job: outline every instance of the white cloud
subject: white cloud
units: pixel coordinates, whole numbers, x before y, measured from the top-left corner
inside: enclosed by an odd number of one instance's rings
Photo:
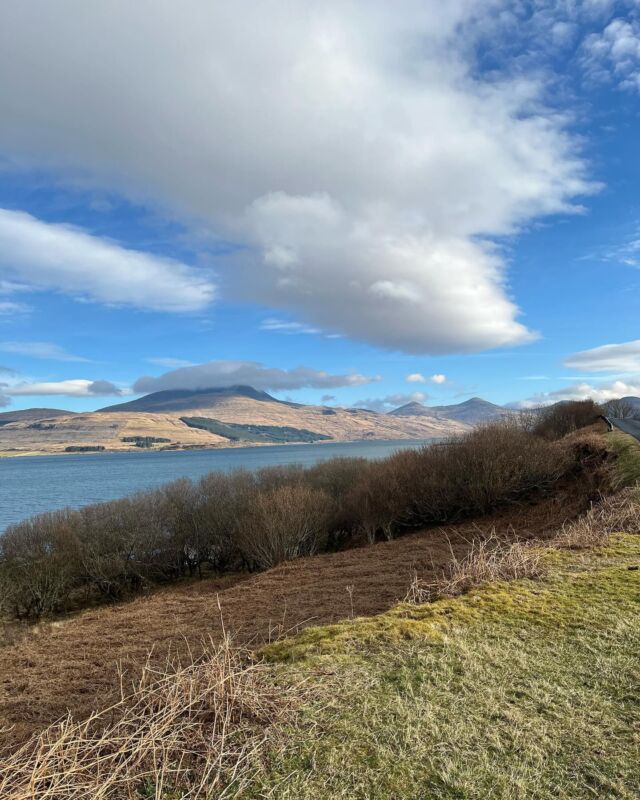
[[[262,321],[260,325],[260,330],[274,331],[289,334],[318,334],[322,332],[319,329],[311,327],[302,323],[291,321],[286,321],[275,318],[269,318]]]
[[[607,25],[602,32],[590,34],[584,42],[584,56],[583,61],[589,76],[596,80],[615,80],[621,88],[640,92],[640,22],[635,19],[616,18]]]
[[[104,303],[135,306],[139,308],[173,312],[201,311],[210,304],[214,296],[214,287],[210,281],[195,270],[179,262],[132,250],[66,225],[45,223],[25,213],[0,208],[0,264],[7,274],[35,288],[57,290]]]
[[[28,305],[20,302],[6,301],[0,301],[0,316],[13,316],[17,314],[22,314],[27,313],[32,310]]]
[[[575,196],[591,191],[576,140],[566,131],[567,117],[544,107],[545,76],[479,75],[473,47],[510,3],[479,0],[403,0],[401,7],[383,0],[360,3],[331,0],[321,3],[189,0],[185,8],[162,2],[151,15],[147,4],[96,0],[86,3],[36,1],[0,5],[0,148],[31,163],[56,168],[93,185],[124,192],[138,201],[154,201],[200,230],[245,244],[223,281],[230,293],[294,313],[304,324],[391,348],[417,353],[469,352],[532,340],[507,287],[504,260],[490,239],[513,232],[540,216],[571,211]],[[103,255],[113,270],[95,270],[96,258],[50,263],[46,248],[31,249],[19,239],[21,278],[112,302],[171,310],[202,308],[211,300],[211,285],[183,266],[122,250]],[[30,219],[22,221],[31,234],[51,229]],[[94,253],[95,239],[80,240],[88,255]],[[78,233],[56,228],[56,234],[77,238]]]
[[[427,378],[422,373],[412,373],[407,375],[405,380],[410,383],[432,383],[438,385],[444,384],[447,380],[445,374],[435,374]]]
[[[363,408],[380,413],[386,413],[410,402],[422,403],[427,399],[428,395],[420,391],[407,394],[400,393],[396,394],[392,394],[382,398],[371,398],[363,399],[354,403],[352,407]]]
[[[79,362],[87,362],[89,359],[69,353],[58,345],[48,342],[21,342],[5,341],[0,343],[0,351],[8,353],[26,356],[34,358],[60,361]]]
[[[595,402],[602,403],[625,396],[640,396],[640,376],[627,382],[618,380],[595,386],[586,382],[575,383],[557,390],[549,392],[539,393],[525,400],[512,404],[520,408],[533,408],[550,404],[561,401],[593,399]]]
[[[146,359],[147,362],[152,364],[170,369],[185,367],[194,366],[194,363],[190,361],[182,359],[170,357],[151,357]]]
[[[12,403],[11,398],[3,394],[0,394],[0,408],[7,407]]]
[[[179,389],[196,390],[225,387],[236,385],[248,385],[257,389],[279,391],[306,388],[335,388],[345,386],[357,386],[380,380],[379,376],[366,376],[356,373],[337,375],[301,366],[288,370],[268,367],[256,362],[232,361],[214,361],[203,364],[180,368],[166,373],[158,377],[144,376],[138,379],[132,389],[138,393],[148,393],[158,391]]]
[[[30,382],[24,381],[13,384],[0,384],[0,388],[4,395],[9,396],[53,396],[86,397],[121,395],[127,393],[110,382],[102,380],[94,381],[82,379],[67,380],[50,382]]]
[[[586,371],[599,372],[630,373],[640,374],[640,339],[623,343],[603,345],[592,349],[579,352],[568,357],[564,362],[565,366]]]

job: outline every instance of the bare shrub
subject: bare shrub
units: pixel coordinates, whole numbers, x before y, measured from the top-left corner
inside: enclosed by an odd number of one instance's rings
[[[347,501],[355,507],[354,512],[370,541],[380,536],[390,538],[406,530],[428,524],[450,522],[476,514],[483,514],[551,485],[569,470],[572,464],[572,456],[568,449],[540,438],[524,430],[513,420],[504,420],[481,427],[462,437],[455,438],[441,445],[399,452],[382,461],[372,464]]]
[[[533,430],[536,435],[552,440],[561,438],[574,431],[592,424],[603,414],[603,408],[592,400],[588,399],[581,401],[560,402],[548,407],[539,410],[539,419]]]
[[[122,800],[135,797],[188,797],[194,799],[226,796],[225,788],[233,782],[235,791],[239,791],[252,773],[252,756],[264,741],[269,726],[286,716],[288,706],[280,688],[277,695],[265,679],[265,667],[248,661],[225,640],[221,645],[209,647],[203,658],[184,665],[169,665],[163,670],[154,669],[148,663],[134,691],[109,708],[94,714],[85,721],[76,721],[71,716],[45,730],[3,761],[0,767],[0,796],[9,800]]]
[[[328,535],[328,524],[332,510],[332,499],[324,492],[302,485],[285,485],[258,492],[252,500],[252,504],[243,517],[238,532],[238,545],[248,563],[260,568],[268,568],[283,561],[315,553],[324,548]]]
[[[527,543],[519,542],[508,544],[493,533],[489,537],[472,541],[470,551],[460,560],[452,552],[452,562],[438,581],[428,583],[414,575],[404,602],[418,604],[432,601],[442,597],[459,595],[478,585],[493,581],[504,581],[539,577],[546,572],[541,552]]]
[[[0,594],[5,611],[17,617],[37,616],[57,611],[63,607],[67,596],[78,582],[79,548],[76,532],[78,518],[76,512],[64,510],[42,514],[20,523],[9,526],[0,539]]]

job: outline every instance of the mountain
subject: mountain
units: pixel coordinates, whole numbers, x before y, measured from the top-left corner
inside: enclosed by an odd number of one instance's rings
[[[13,422],[28,421],[36,421],[71,415],[75,412],[72,412],[58,409],[42,408],[30,408],[30,409],[10,411],[0,413],[0,426]]]
[[[473,426],[494,420],[513,413],[510,409],[491,403],[479,397],[474,397],[458,404],[438,406],[426,406],[418,402],[410,402],[390,412],[389,415],[405,417],[410,416],[425,416],[454,421]]]
[[[280,403],[294,407],[298,404],[278,400],[264,391],[257,390],[249,386],[237,385],[229,387],[195,390],[167,390],[152,393],[132,401],[117,404],[100,409],[96,413],[111,412],[163,412],[183,411],[208,407],[213,407],[230,398],[248,398],[261,402]]]
[[[180,390],[156,392],[136,400],[111,406],[95,412],[61,416],[44,420],[29,418],[8,422],[0,427],[0,455],[15,455],[86,450],[135,451],[141,449],[178,449],[224,447],[273,442],[387,440],[442,438],[461,433],[470,428],[464,423],[427,414],[396,417],[362,409],[310,406],[282,401],[246,385],[195,391]]]

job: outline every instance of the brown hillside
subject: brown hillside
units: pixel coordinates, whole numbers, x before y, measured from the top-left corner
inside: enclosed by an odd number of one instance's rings
[[[13,422],[0,427],[0,453],[61,453],[69,445],[97,445],[109,450],[137,450],[134,444],[121,442],[123,437],[138,436],[165,438],[171,441],[155,447],[227,447],[232,445],[229,440],[206,431],[188,427],[180,419],[186,412],[152,413],[142,411],[120,412],[107,411],[28,421]],[[398,418],[367,411],[336,409],[331,414],[319,406],[294,406],[276,402],[266,402],[247,397],[228,397],[217,401],[215,405],[189,409],[187,416],[208,417],[222,421],[256,425],[289,426],[331,436],[335,442],[368,439],[416,439],[448,436],[468,430],[467,426],[453,421],[428,417]]]

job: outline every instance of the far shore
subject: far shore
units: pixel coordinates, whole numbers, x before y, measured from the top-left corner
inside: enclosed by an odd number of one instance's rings
[[[371,442],[421,442],[430,443],[440,441],[448,437],[440,437],[387,439],[372,437],[343,440],[334,439],[309,442],[254,442],[244,441],[222,445],[189,445],[182,447],[130,448],[108,448],[98,451],[62,451],[58,450],[46,451],[0,451],[0,459],[49,456],[97,456],[119,454],[132,454],[141,455],[164,452],[166,453],[195,451],[200,452],[262,447],[279,447],[313,445],[348,444]]]

